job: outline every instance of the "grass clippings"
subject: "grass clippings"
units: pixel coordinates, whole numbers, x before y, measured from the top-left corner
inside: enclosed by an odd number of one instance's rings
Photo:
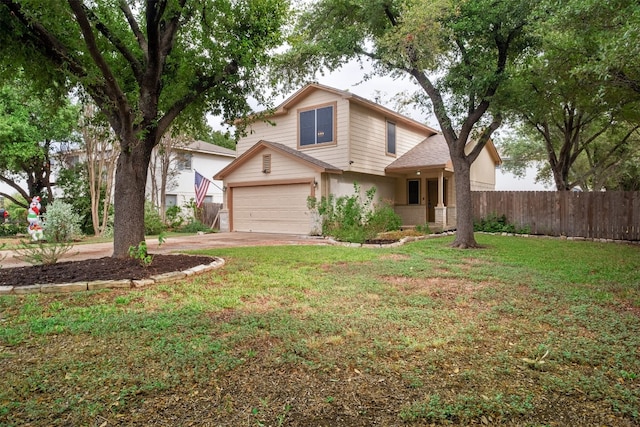
[[[292,246],[226,249],[199,252],[225,258],[225,268],[171,285],[157,285],[145,289],[94,291],[79,294],[0,296],[0,425],[98,425],[332,426],[481,425],[563,426],[638,425],[640,388],[640,248],[636,246],[479,235],[483,250],[462,251],[449,248],[450,238],[426,240],[388,249],[312,246]]]

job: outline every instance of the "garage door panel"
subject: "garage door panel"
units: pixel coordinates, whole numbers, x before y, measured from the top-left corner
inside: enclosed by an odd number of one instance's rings
[[[311,220],[307,205],[307,199],[310,194],[309,184],[292,184],[290,185],[256,186],[252,187],[236,187],[233,191],[233,201],[232,210],[234,231],[243,231],[262,232],[308,234],[311,229]]]

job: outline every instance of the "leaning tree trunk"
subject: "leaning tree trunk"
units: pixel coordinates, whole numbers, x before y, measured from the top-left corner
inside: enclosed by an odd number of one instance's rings
[[[568,162],[562,161],[561,162],[555,161],[550,157],[551,168],[553,176],[557,191],[565,191],[570,190],[569,185],[569,171]]]
[[[142,140],[130,145],[131,149],[122,151],[118,159],[116,174],[114,201],[114,248],[113,257],[124,258],[128,256],[129,247],[139,245],[145,238],[144,215],[145,193],[148,169],[153,145]]]
[[[478,247],[474,234],[473,217],[473,208],[471,204],[470,165],[465,159],[457,159],[452,155],[452,161],[454,166],[456,198],[456,237],[451,246],[464,249]]]

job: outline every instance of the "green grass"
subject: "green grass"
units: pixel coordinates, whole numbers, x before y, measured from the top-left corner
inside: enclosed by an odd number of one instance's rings
[[[343,420],[342,425],[362,425],[375,422],[385,425],[465,424],[473,423],[543,425],[559,421],[575,425],[586,419],[597,425],[640,422],[640,316],[640,246],[479,235],[480,250],[462,251],[447,247],[450,238],[425,240],[386,250],[322,246],[292,246],[219,249],[198,252],[223,257],[227,262],[224,268],[179,283],[136,290],[98,291],[67,295],[0,296],[0,383],[0,425],[88,425],[123,419],[149,425],[161,419],[163,410],[186,417],[189,411],[207,411],[195,418],[219,425],[300,425],[317,420]]]

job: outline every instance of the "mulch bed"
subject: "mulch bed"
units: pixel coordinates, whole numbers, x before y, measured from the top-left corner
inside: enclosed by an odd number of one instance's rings
[[[4,268],[0,269],[0,286],[25,286],[39,284],[46,284],[67,283],[102,280],[115,280],[128,279],[135,280],[148,278],[154,275],[176,271],[182,271],[196,266],[213,262],[215,258],[204,256],[178,255],[169,255],[155,254],[150,266],[143,266],[138,260],[130,258],[123,259],[108,257],[76,261],[62,262],[51,265],[38,265],[22,267]]]

